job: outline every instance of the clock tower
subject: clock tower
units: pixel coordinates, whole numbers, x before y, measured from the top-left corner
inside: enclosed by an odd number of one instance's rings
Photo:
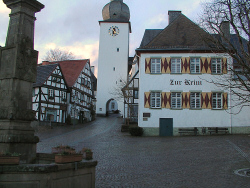
[[[124,99],[116,93],[120,92],[123,83],[127,81],[128,69],[129,45],[129,34],[131,33],[130,16],[130,12],[128,6],[121,0],[112,0],[107,4],[105,5],[102,11],[103,21],[99,21],[100,28],[99,51],[98,67],[97,90],[97,100],[96,111],[97,115],[101,116],[105,116],[110,110],[110,102],[114,103],[116,100],[117,107],[120,112],[124,117]]]

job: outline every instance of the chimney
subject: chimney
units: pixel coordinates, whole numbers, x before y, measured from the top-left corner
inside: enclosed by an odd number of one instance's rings
[[[168,10],[169,20],[169,24],[173,22],[181,13],[181,11],[176,11],[170,10],[169,12]]]
[[[51,63],[48,61],[42,61],[42,65],[49,65]]]
[[[95,70],[95,66],[91,66],[91,71],[94,75],[96,73],[94,72]]]
[[[229,41],[230,37],[230,22],[228,21],[222,21],[220,25],[220,33],[222,37],[223,35],[222,41],[225,42],[226,42],[226,39],[228,39]]]

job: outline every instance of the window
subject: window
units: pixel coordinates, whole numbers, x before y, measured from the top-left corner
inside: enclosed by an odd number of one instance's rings
[[[200,109],[201,107],[201,93],[197,92],[194,92],[190,94],[190,105],[191,109]]]
[[[52,77],[52,82],[57,82],[57,78],[56,77]]]
[[[32,92],[32,97],[35,97],[35,89],[33,87]]]
[[[211,70],[212,74],[221,74],[222,72],[222,63],[221,58],[212,58],[211,61]]]
[[[84,95],[82,94],[80,94],[80,101],[84,101]]]
[[[212,96],[212,109],[222,109],[222,93],[213,93]]]
[[[85,81],[85,78],[81,78],[81,85],[84,85]]]
[[[138,94],[138,90],[136,88],[134,91],[134,99],[138,99],[139,98]]]
[[[172,92],[171,95],[171,108],[174,109],[181,109],[182,107],[182,96],[181,92]]]
[[[119,52],[119,48],[117,48],[117,52]]]
[[[171,58],[171,73],[181,73],[181,59],[179,58]]]
[[[111,104],[111,109],[114,109],[115,107],[115,103],[113,101]]]
[[[48,89],[48,98],[50,99],[54,99],[54,90],[52,89]]]
[[[67,99],[67,97],[66,92],[62,91],[61,92],[62,101],[66,101]]]
[[[161,73],[161,59],[151,59],[151,73]]]
[[[161,108],[161,92],[151,92],[151,102],[150,105],[151,103],[151,108]]]
[[[191,58],[190,61],[190,72],[194,74],[196,73],[200,73],[200,58]]]

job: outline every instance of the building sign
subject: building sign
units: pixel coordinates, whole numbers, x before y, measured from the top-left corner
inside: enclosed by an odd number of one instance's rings
[[[192,80],[186,79],[182,81],[178,80],[170,79],[170,85],[202,85],[202,81],[198,80]]]

